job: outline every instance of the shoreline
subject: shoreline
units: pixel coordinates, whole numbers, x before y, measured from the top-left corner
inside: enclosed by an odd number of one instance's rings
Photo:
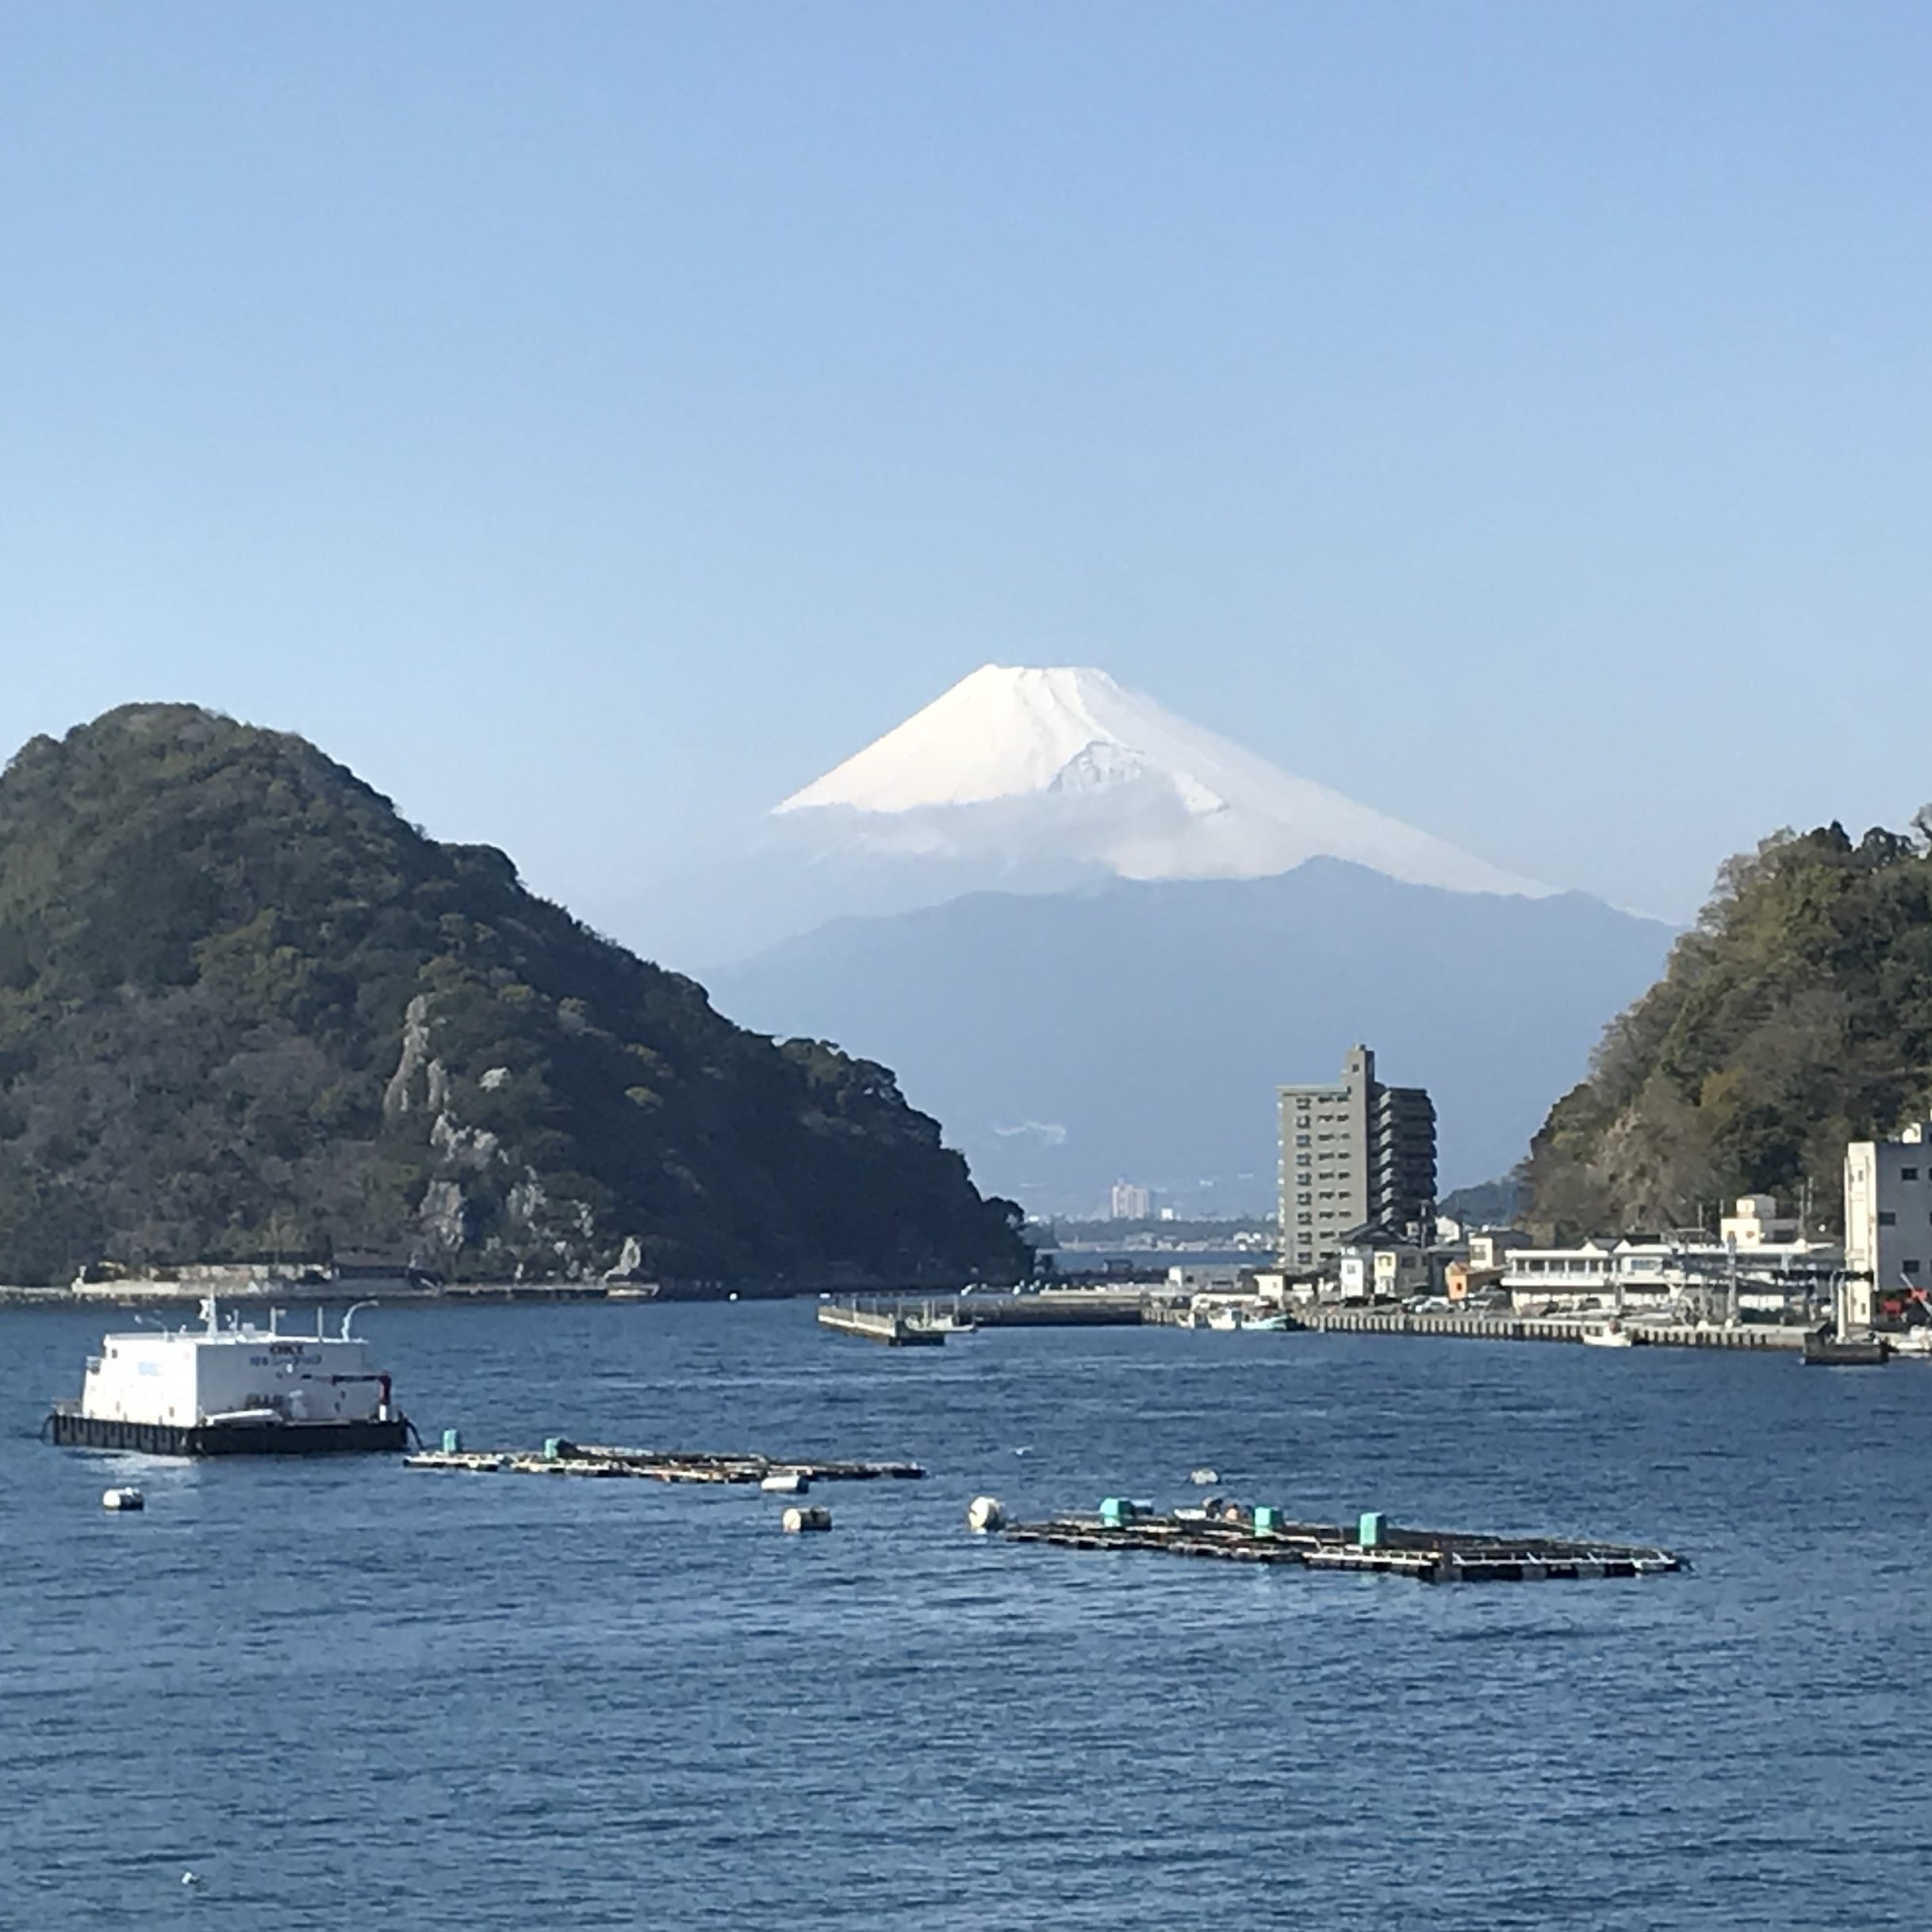
[[[182,1309],[193,1317],[211,1291],[223,1309],[312,1308],[362,1301],[386,1307],[522,1304],[644,1305],[654,1304],[818,1300],[822,1295],[849,1298],[853,1291],[845,1286],[784,1285],[755,1282],[698,1288],[686,1284],[641,1287],[623,1282],[490,1282],[448,1284],[428,1289],[370,1282],[316,1283],[282,1282],[259,1289],[210,1290],[205,1285],[90,1284],[90,1287],[0,1286],[0,1313],[10,1308]],[[863,1294],[932,1299],[940,1292],[929,1287],[862,1290]]]
[[[646,1305],[745,1301],[811,1301],[824,1310],[820,1326],[849,1333],[868,1332],[853,1317],[862,1311],[928,1320],[941,1313],[971,1325],[1014,1327],[1111,1325],[1183,1326],[1180,1305],[1141,1286],[964,1296],[921,1289],[864,1292],[761,1283],[694,1291],[689,1287],[645,1291],[626,1284],[499,1282],[383,1289],[372,1283],[281,1283],[271,1289],[217,1294],[217,1301],[231,1310],[294,1310],[360,1301],[387,1309],[530,1305]],[[1289,1332],[1580,1344],[1585,1330],[1600,1325],[1604,1317],[1422,1312],[1365,1307],[1289,1309]],[[194,1319],[205,1295],[201,1290],[132,1286],[110,1292],[104,1283],[87,1288],[0,1286],[0,1314],[10,1309],[179,1312]],[[1800,1352],[1806,1329],[1770,1323],[1705,1327],[1685,1324],[1632,1324],[1627,1329],[1631,1346]]]

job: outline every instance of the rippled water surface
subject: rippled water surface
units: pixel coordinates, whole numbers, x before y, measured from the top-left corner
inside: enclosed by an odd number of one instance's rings
[[[1127,1330],[989,1332],[902,1353],[819,1334],[809,1304],[377,1311],[361,1317],[424,1432],[460,1424],[471,1445],[579,1439],[923,1461],[925,1483],[826,1486],[830,1535],[784,1537],[775,1497],[628,1482],[425,1475],[381,1459],[186,1464],[54,1451],[33,1434],[49,1396],[73,1393],[101,1322],[64,1311],[0,1320],[0,1925],[24,1927],[740,1928],[1924,1926],[1932,1917],[1922,1844],[1932,1605],[1922,1492],[1932,1367],[1817,1371],[1787,1359],[1442,1341]],[[1696,1567],[1676,1579],[1459,1589],[1003,1545],[962,1528],[973,1493],[1041,1514],[1121,1491],[1177,1502],[1204,1461],[1232,1492],[1330,1519],[1372,1506],[1418,1525],[1593,1534],[1679,1547]],[[144,1515],[109,1516],[100,1489],[131,1479],[148,1493]]]

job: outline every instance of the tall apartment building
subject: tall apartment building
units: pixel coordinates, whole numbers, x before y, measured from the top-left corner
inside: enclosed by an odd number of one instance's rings
[[[1932,1122],[1907,1125],[1898,1140],[1848,1143],[1845,1162],[1845,1260],[1851,1305],[1849,1317],[1859,1326],[1870,1323],[1875,1299],[1911,1289],[1932,1289]]]
[[[1346,1056],[1340,1079],[1334,1083],[1280,1087],[1280,1253],[1286,1271],[1310,1274],[1336,1262],[1344,1233],[1367,1224],[1401,1229],[1413,1222],[1427,1223],[1433,1211],[1436,1186],[1435,1113],[1428,1093],[1423,1089],[1386,1087],[1376,1079],[1374,1054],[1358,1045]]]

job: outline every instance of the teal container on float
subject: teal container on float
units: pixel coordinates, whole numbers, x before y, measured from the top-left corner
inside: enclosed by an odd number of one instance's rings
[[[1253,1528],[1256,1533],[1271,1533],[1280,1527],[1281,1512],[1276,1507],[1269,1505],[1256,1505],[1253,1513]]]
[[[442,1449],[444,1453],[450,1454],[459,1453],[463,1447],[460,1429],[446,1428],[442,1433]]]
[[[562,1446],[565,1439],[559,1436],[551,1436],[545,1439],[543,1453],[545,1459],[554,1461],[558,1459]]]
[[[1382,1542],[1386,1524],[1385,1513],[1379,1511],[1367,1511],[1360,1513],[1358,1533],[1358,1545],[1365,1549],[1378,1547]]]
[[[1131,1520],[1135,1512],[1133,1504],[1129,1500],[1116,1497],[1103,1498],[1100,1506],[1101,1520],[1104,1526],[1117,1528]]]

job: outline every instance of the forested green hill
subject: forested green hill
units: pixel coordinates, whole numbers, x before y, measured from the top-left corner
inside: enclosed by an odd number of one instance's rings
[[[22,749],[0,778],[0,1281],[53,1280],[103,1256],[140,1263],[379,1248],[461,1276],[571,1276],[633,1262],[643,1274],[893,1281],[1014,1273],[1025,1259],[1010,1203],[982,1201],[934,1122],[904,1105],[889,1071],[811,1041],[773,1044],[723,1019],[694,982],[642,961],[527,891],[500,852],[435,843],[402,821],[385,799],[300,738],[243,726],[190,706],[137,705]]]
[[[1838,1225],[1845,1140],[1890,1133],[1932,1104],[1932,822],[1922,812],[1914,838],[1873,829],[1855,845],[1838,824],[1801,835],[1781,834],[1726,867],[1712,901],[1674,949],[1663,979],[1608,1027],[1587,1080],[1557,1104],[1534,1143],[1526,1171],[1525,1223],[1569,1235],[1689,1225],[1728,1195],[1763,1190],[1796,1204],[1807,1189],[1818,1225]]]

